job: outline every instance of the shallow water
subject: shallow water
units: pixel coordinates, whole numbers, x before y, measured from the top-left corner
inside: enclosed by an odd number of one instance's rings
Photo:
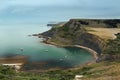
[[[92,55],[87,51],[79,48],[71,47],[61,48],[63,47],[58,47],[46,44],[40,43],[40,39],[36,37],[28,36],[28,35],[36,33],[40,33],[46,31],[50,29],[51,28],[44,25],[32,25],[22,24],[18,25],[18,24],[16,25],[0,25],[0,57],[2,57],[20,55],[28,56],[28,64],[24,66],[28,69],[41,68],[48,68],[65,67],[73,67],[88,62],[93,59]],[[23,50],[23,51],[21,50],[22,48]]]

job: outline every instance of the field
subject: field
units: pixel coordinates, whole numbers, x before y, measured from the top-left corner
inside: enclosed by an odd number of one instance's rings
[[[90,33],[98,36],[105,40],[111,39],[115,39],[116,38],[115,34],[120,33],[120,28],[94,28],[88,27],[86,28],[88,32],[89,33]]]

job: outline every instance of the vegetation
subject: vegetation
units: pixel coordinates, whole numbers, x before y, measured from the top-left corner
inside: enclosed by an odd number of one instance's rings
[[[117,36],[117,38],[113,40],[109,40],[107,43],[107,47],[103,52],[104,56],[103,54],[105,60],[108,60],[117,61],[115,60],[120,61],[120,33],[119,33],[115,35]]]
[[[119,80],[120,76],[119,77],[120,71],[119,66],[120,68],[120,63],[118,62],[99,62],[101,63],[91,64],[93,65],[81,66],[82,67],[66,70],[59,70],[44,72],[35,73],[31,72],[15,72],[15,70],[7,66],[0,66],[0,80],[74,80],[75,75],[83,75],[83,76],[82,80]]]
[[[105,51],[106,54],[120,54],[120,33],[116,34],[117,38],[113,40],[109,40],[107,43],[108,46],[106,50]]]
[[[59,70],[46,72],[42,73],[38,73],[26,72],[16,72],[13,68],[6,66],[0,66],[0,80],[72,80],[74,78],[74,74],[68,73],[69,72]]]

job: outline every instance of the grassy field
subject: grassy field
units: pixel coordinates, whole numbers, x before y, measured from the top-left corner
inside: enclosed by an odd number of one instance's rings
[[[88,32],[89,33],[90,33],[98,36],[105,40],[111,39],[115,39],[116,37],[114,34],[120,33],[120,28],[96,28],[88,27],[86,28]]]
[[[84,78],[82,79],[85,80],[119,80],[120,76],[120,71],[119,66],[120,68],[120,63],[114,62],[103,62],[101,63],[97,63],[90,66],[87,66],[87,68],[91,68],[90,69],[86,71],[86,74]]]

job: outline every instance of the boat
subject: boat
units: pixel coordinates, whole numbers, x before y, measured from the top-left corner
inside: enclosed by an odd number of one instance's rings
[[[48,50],[45,50],[45,52],[48,52]]]

